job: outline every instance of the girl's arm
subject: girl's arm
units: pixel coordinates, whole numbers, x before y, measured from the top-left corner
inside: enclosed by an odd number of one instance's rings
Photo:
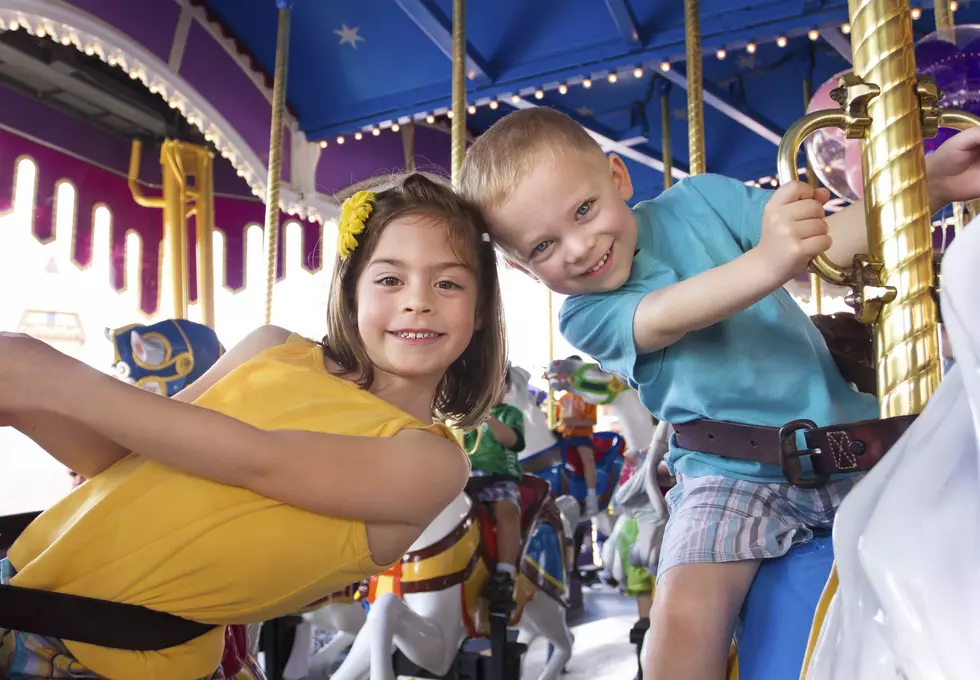
[[[108,468],[130,453],[131,449],[101,434],[68,416],[58,415],[46,409],[11,415],[11,424],[62,464],[86,478],[91,478]],[[266,325],[253,332],[232,349],[224,354],[200,379],[176,395],[174,399],[187,402],[193,401],[238,365],[264,350],[283,343],[289,336],[289,332],[283,329]]]
[[[0,344],[0,411],[32,410],[42,396],[47,399],[46,410],[61,417],[71,418],[140,455],[217,482],[247,488],[262,495],[319,514],[375,522],[425,526],[464,488],[470,474],[465,456],[455,444],[425,431],[408,430],[389,438],[334,435],[293,431],[264,431],[221,414],[133,388],[69,358],[34,340]],[[33,383],[24,379],[25,373],[35,373]],[[364,470],[371,470],[369,482],[364,479]]]

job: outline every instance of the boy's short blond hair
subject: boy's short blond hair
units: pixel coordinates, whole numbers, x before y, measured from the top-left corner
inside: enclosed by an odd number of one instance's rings
[[[580,124],[567,115],[548,108],[537,107],[516,111],[502,118],[476,139],[467,151],[460,171],[458,189],[463,196],[483,209],[499,206],[541,160],[543,155],[552,159],[570,150],[605,157],[602,149]]]

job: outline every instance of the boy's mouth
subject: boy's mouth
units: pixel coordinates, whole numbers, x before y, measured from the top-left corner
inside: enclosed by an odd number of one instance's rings
[[[611,245],[596,264],[581,275],[582,276],[588,278],[597,276],[603,273],[609,266],[611,262],[611,256],[614,245]]]

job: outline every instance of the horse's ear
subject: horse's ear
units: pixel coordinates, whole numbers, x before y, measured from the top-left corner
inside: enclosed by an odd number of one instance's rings
[[[134,357],[136,357],[142,362],[147,363],[147,351],[146,346],[140,333],[136,330],[132,330],[130,334],[130,342]]]

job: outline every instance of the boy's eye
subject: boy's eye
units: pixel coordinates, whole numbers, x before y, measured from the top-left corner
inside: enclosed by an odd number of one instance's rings
[[[449,290],[462,289],[462,286],[452,281],[445,280],[437,282],[436,286],[441,289],[445,290]]]
[[[533,250],[533,254],[538,254],[542,253],[547,250],[547,248],[551,245],[552,241],[551,240],[547,240],[538,244]]]
[[[592,205],[593,201],[585,201],[577,208],[576,215],[579,217],[583,217],[587,215],[591,210]]]
[[[382,286],[396,286],[400,284],[400,280],[396,277],[392,276],[386,276],[379,279],[377,283]]]

